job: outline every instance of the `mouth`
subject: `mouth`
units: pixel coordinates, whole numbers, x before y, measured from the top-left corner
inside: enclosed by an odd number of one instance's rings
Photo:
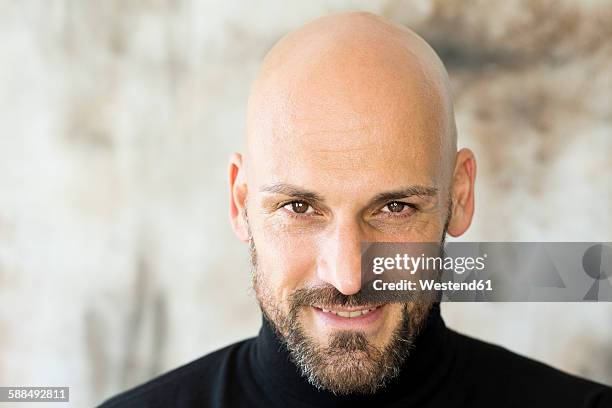
[[[375,306],[341,307],[339,306],[311,306],[311,310],[313,310],[317,323],[326,328],[353,330],[367,330],[374,329],[378,323],[382,320],[382,315],[385,305],[377,305]]]
[[[344,318],[357,318],[365,315],[376,310],[380,306],[376,306],[372,307],[359,309],[335,309],[333,308],[327,309],[323,307],[317,309],[321,310],[324,313],[331,313]]]

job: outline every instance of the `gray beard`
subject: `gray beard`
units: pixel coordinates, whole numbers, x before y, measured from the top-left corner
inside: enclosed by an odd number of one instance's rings
[[[413,303],[412,312],[408,311],[408,303],[403,303],[401,322],[391,335],[387,345],[382,348],[371,345],[364,333],[352,331],[340,331],[330,336],[329,345],[320,345],[306,333],[299,319],[299,314],[303,306],[309,306],[307,299],[311,301],[318,296],[311,293],[300,299],[290,299],[291,306],[288,314],[283,312],[278,306],[276,300],[269,295],[271,291],[258,267],[256,247],[249,227],[249,246],[253,288],[262,313],[288,351],[292,360],[300,370],[302,374],[314,387],[332,392],[337,395],[358,394],[373,394],[399,375],[401,369],[414,346],[415,340],[427,319],[434,302],[423,303],[419,302]],[[358,295],[345,296],[333,288],[326,288],[326,300],[336,300],[332,304],[349,304],[355,306],[359,304]],[[452,212],[452,202],[449,196],[448,212],[440,241],[441,248],[445,244],[446,233]],[[245,223],[249,226],[248,217],[245,210]]]
[[[305,304],[293,298],[289,314],[279,309],[274,301],[268,294],[272,293],[266,285],[264,279],[257,266],[257,253],[252,239],[250,245],[253,285],[262,313],[287,349],[292,360],[300,370],[303,376],[316,388],[327,390],[337,395],[358,394],[373,394],[398,375],[414,344],[415,339],[432,305],[414,305],[412,314],[408,312],[408,304],[402,304],[402,320],[392,334],[386,346],[382,348],[376,347],[370,343],[364,333],[352,331],[340,331],[331,335],[327,345],[321,345],[306,333],[299,319],[299,315]],[[350,296],[346,296],[337,291],[335,295],[331,293],[332,288],[326,288],[328,300],[330,296],[339,298],[337,304],[351,304]]]
[[[299,368],[303,376],[316,388],[328,390],[337,395],[356,394],[371,394],[376,392],[399,374],[402,366],[414,344],[414,338],[411,334],[407,310],[405,305],[402,312],[403,316],[401,324],[393,333],[387,346],[382,349],[370,344],[363,333],[348,331],[340,332],[330,335],[329,344],[325,346],[318,344],[305,333],[297,317],[292,318],[289,331],[287,336],[282,337],[293,361]]]

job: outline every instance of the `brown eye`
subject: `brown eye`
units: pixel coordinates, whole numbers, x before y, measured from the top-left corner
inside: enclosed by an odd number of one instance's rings
[[[304,213],[308,210],[308,206],[306,203],[300,202],[293,202],[292,205],[292,210],[297,213]]]
[[[388,210],[390,212],[396,212],[394,213],[402,212],[406,206],[406,204],[399,202],[391,202],[385,206]]]
[[[304,214],[308,213],[313,212],[313,211],[310,205],[303,201],[295,201],[283,206],[288,210],[298,214]]]

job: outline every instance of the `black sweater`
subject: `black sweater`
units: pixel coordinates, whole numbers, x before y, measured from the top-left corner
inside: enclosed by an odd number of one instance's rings
[[[290,362],[286,348],[280,343],[265,320],[258,336],[221,349],[107,401],[100,407],[182,407],[353,407],[357,406],[382,407],[465,407],[474,408],[531,407],[612,408],[612,388],[572,376],[499,347],[467,337],[446,328],[437,308],[430,315],[427,325],[417,339],[416,346],[406,361],[399,376],[375,395],[335,396],[328,392],[315,389],[300,374],[296,366]]]

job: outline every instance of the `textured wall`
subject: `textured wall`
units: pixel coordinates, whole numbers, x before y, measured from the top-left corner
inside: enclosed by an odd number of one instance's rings
[[[609,1],[301,1],[73,1],[1,1],[0,7],[0,385],[70,385],[72,406],[90,406],[104,397],[229,343],[255,334],[260,318],[250,287],[246,248],[233,237],[227,221],[226,160],[231,151],[241,150],[244,108],[250,82],[264,53],[282,35],[306,21],[329,12],[353,9],[370,10],[411,26],[429,40],[448,65],[454,89],[461,145],[473,147],[479,160],[476,221],[465,240],[501,240],[612,241],[612,6]],[[612,384],[612,304],[472,304],[443,306],[448,325],[570,371]]]

